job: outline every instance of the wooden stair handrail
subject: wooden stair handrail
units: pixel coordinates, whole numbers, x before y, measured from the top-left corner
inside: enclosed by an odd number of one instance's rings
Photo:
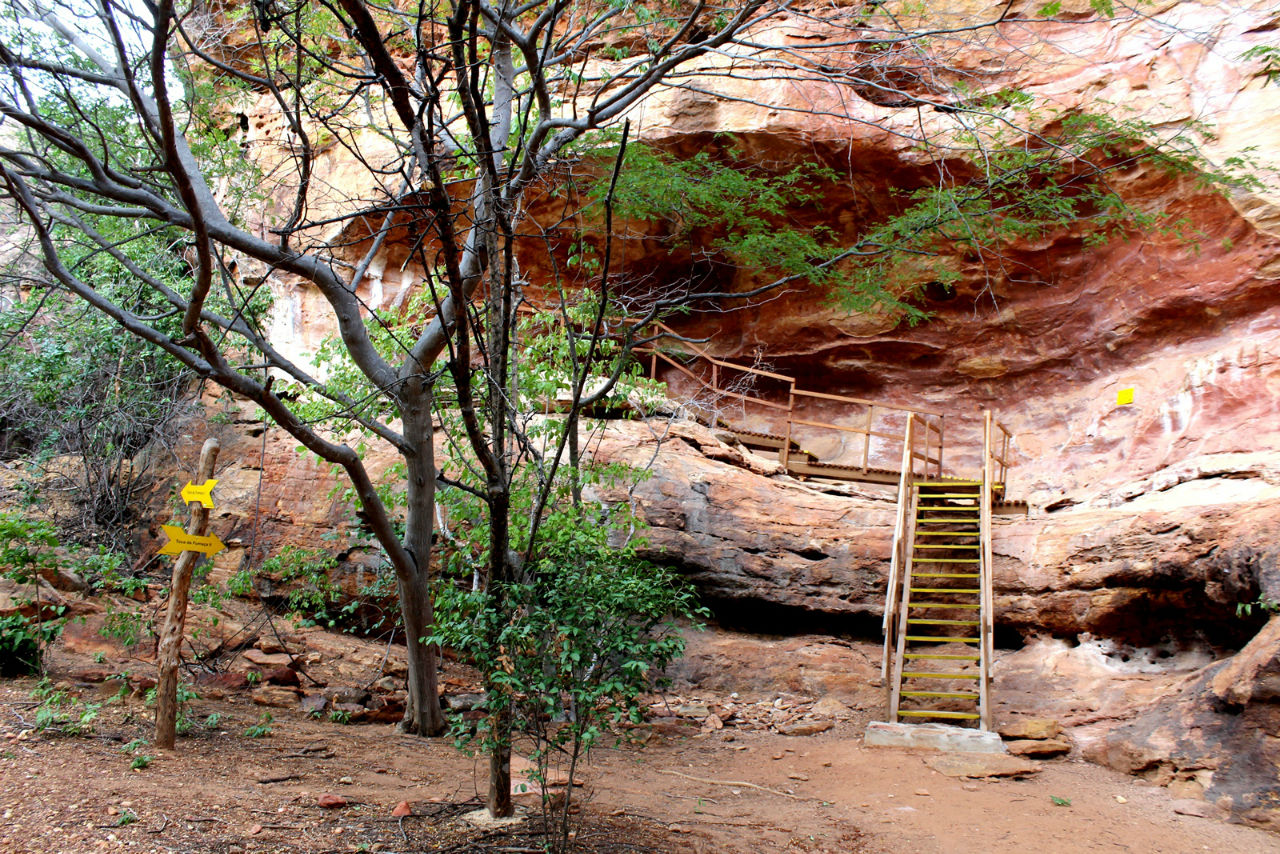
[[[919,426],[923,429],[925,444],[924,456],[916,455],[911,459],[923,459],[927,470],[931,464],[941,473],[945,413],[924,407],[888,403],[861,398],[798,388],[794,377],[718,358],[696,342],[685,338],[660,321],[652,320],[646,324],[657,333],[643,344],[634,348],[633,352],[650,356],[650,372],[656,376],[659,359],[699,385],[721,395],[786,413],[785,441],[779,457],[785,469],[789,461],[794,426],[809,426],[863,436],[861,464],[848,466],[866,472],[870,470],[870,450],[873,439],[880,438],[892,441],[897,438],[897,434],[874,429],[877,409],[882,413],[902,412],[910,416],[920,416]],[[798,397],[824,400],[868,408],[864,426],[855,427],[795,418],[795,408]],[[720,368],[787,384],[788,400],[786,405],[721,386]],[[656,345],[656,340],[665,337],[677,340],[681,348],[712,366],[710,382]],[[937,457],[932,455],[931,433],[937,436]],[[525,313],[533,313],[537,309],[522,303],[518,308]],[[631,319],[634,328],[640,325],[640,320]]]
[[[787,383],[795,383],[795,378],[781,374],[726,361],[714,356],[696,343],[685,338],[659,321],[653,321],[649,324],[662,334],[660,337],[668,337],[677,340],[680,345],[688,347],[699,357],[712,364],[768,378]],[[636,348],[638,352],[643,352],[651,348],[656,349],[653,344],[646,344]]]
[[[675,359],[664,353],[655,350],[650,354],[656,358],[660,358],[681,373],[698,383],[718,393],[736,397],[754,402],[766,407],[782,410],[787,409],[786,406],[764,399],[724,389],[719,388],[714,385],[707,383],[705,379],[699,376]]]
[[[994,429],[999,431],[1001,448],[999,452],[995,452],[993,445],[987,445],[984,438],[984,456],[989,454],[992,461],[999,464],[999,470],[994,479],[994,483],[1002,484],[1006,481],[1008,470],[1013,464],[1009,454],[1009,448],[1013,435],[1011,431],[992,416],[992,424]],[[984,413],[984,418],[990,413]]]
[[[945,413],[929,408],[809,390],[797,387],[795,377],[718,358],[698,343],[681,336],[660,320],[651,320],[646,324],[656,333],[632,351],[650,356],[650,371],[656,376],[659,359],[699,385],[722,395],[777,411],[786,413],[785,437],[779,456],[785,471],[788,466],[795,426],[806,426],[863,436],[861,465],[849,464],[846,468],[870,472],[870,450],[873,439],[895,440],[898,434],[875,428],[878,414],[904,413],[907,417],[907,431],[913,441],[903,449],[903,466],[914,475],[916,461],[921,461],[925,477],[932,471],[942,477],[945,445]],[[817,399],[867,408],[865,422],[860,426],[848,426],[796,417],[797,398]],[[787,385],[787,403],[783,404],[722,386],[720,369],[783,383]],[[710,380],[696,373],[674,356],[658,347],[656,341],[662,338],[676,339],[684,353],[706,362],[712,368]],[[1013,435],[1004,425],[994,422],[1001,435],[1001,449],[997,452],[991,449],[990,458],[999,466],[999,476],[995,482],[1001,483],[1012,464],[1008,449]],[[636,329],[641,325],[638,319],[622,318]],[[533,313],[536,308],[522,304],[518,307],[525,313]],[[917,441],[923,439],[923,452],[916,449]]]
[[[913,470],[914,465],[913,454],[915,415],[910,415],[907,420],[903,438],[903,456],[900,471],[896,517],[889,575],[883,619],[883,631],[886,637],[882,662],[882,678],[885,689],[891,691],[891,668],[896,642],[899,595],[904,565],[906,561],[906,543],[908,539],[910,523],[910,507],[914,481]]]
[[[981,546],[980,569],[983,593],[981,634],[980,725],[983,730],[993,730],[993,712],[989,698],[990,672],[994,651],[994,559],[992,545],[992,514],[996,488],[1000,489],[1003,498],[1007,498],[1007,475],[1012,462],[1009,454],[1013,433],[996,420],[992,411],[984,409],[983,418],[982,489],[980,507],[980,542]],[[997,441],[1001,449],[996,450]]]
[[[823,392],[819,392],[797,389],[796,394],[802,396],[824,399],[840,402],[877,407],[912,413],[919,415],[945,418],[945,413],[925,408],[900,404],[895,404]],[[936,427],[929,425],[931,429],[936,431]]]
[[[793,385],[796,381],[794,377],[727,361],[714,356],[694,342],[684,339],[664,324],[655,321],[650,324],[665,336],[677,339],[681,345],[689,347],[696,355],[709,363],[746,373],[762,376]],[[795,394],[801,396],[825,399],[833,401],[914,413],[945,419],[945,413],[927,408],[900,404],[893,404],[826,392],[810,391],[796,387]],[[653,345],[647,344],[637,349],[638,352],[647,352]],[[930,429],[938,430],[936,426],[930,425]]]
[[[695,352],[694,355],[713,366],[731,369],[741,372],[764,377],[785,383],[793,383],[795,378],[761,369],[746,366],[726,361],[700,353]],[[656,352],[669,361],[674,361],[670,356],[657,349],[644,344],[643,346],[635,348],[635,352],[643,353]]]

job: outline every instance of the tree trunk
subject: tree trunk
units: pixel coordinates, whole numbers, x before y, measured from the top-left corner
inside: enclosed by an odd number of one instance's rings
[[[422,735],[437,736],[444,732],[446,724],[440,705],[437,669],[438,655],[435,647],[421,640],[431,632],[434,621],[430,566],[435,516],[435,493],[436,471],[431,413],[431,390],[422,379],[414,379],[405,385],[402,410],[404,435],[415,447],[417,453],[406,457],[407,473],[407,507],[405,545],[416,564],[407,573],[398,573],[398,588],[405,627],[408,665],[408,695],[402,729]]]
[[[501,728],[503,735],[497,740],[489,758],[489,786],[486,804],[491,817],[507,817],[512,815],[514,811],[511,790],[511,776],[510,769],[511,747],[509,737],[511,727],[510,712],[505,705],[501,710],[492,713],[493,723]]]
[[[414,579],[407,583],[403,578],[398,581],[398,589],[406,635],[408,678],[406,708],[400,727],[403,731],[426,736],[438,736],[444,732],[446,725],[439,699],[438,658],[436,648],[419,640],[431,632],[433,624],[433,610],[427,573],[421,570]]]
[[[161,749],[173,749],[175,745],[177,705],[177,673],[184,630],[192,572],[201,554],[193,551],[183,551],[175,561],[165,619],[158,646],[158,673],[156,691],[156,715],[154,745]],[[217,439],[211,438],[205,441],[201,453],[197,475],[193,482],[203,484],[211,479],[220,445]],[[204,536],[210,511],[197,502],[191,502],[187,534]]]
[[[487,806],[491,816],[496,818],[512,816],[514,810],[511,793],[510,764],[512,725],[511,706],[506,697],[511,688],[498,684],[489,673],[486,688],[490,703],[490,736],[492,743],[490,758],[490,774]],[[507,587],[514,579],[514,566],[510,549],[510,500],[505,484],[490,481],[488,492],[490,515],[490,557],[489,600],[494,613],[508,616]],[[499,647],[499,624],[490,621],[492,636],[486,640],[490,649],[496,651]]]
[[[579,412],[576,399],[566,421],[566,429],[568,433],[569,473],[571,492],[571,499],[573,507],[580,508],[582,504],[582,487],[580,475],[580,463]],[[584,375],[589,368],[584,367],[583,371]]]

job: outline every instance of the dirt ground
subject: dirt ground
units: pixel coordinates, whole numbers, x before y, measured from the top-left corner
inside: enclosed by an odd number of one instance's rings
[[[459,752],[450,742],[397,735],[390,724],[342,725],[310,718],[295,710],[272,709],[271,734],[257,739],[243,735],[264,713],[243,694],[193,702],[192,717],[203,722],[216,713],[217,726],[182,739],[172,754],[127,744],[150,733],[150,713],[138,699],[102,706],[90,736],[52,736],[34,731],[33,679],[0,682],[0,850],[7,852],[297,852],[540,851],[532,831],[475,828],[460,816],[476,807],[485,784],[483,762]],[[1086,763],[1060,759],[1041,763],[1039,772],[1025,779],[973,780],[944,776],[927,765],[930,754],[863,747],[861,737],[870,713],[861,713],[816,735],[790,736],[767,730],[684,731],[656,726],[646,743],[598,749],[585,769],[579,842],[588,851],[737,852],[1027,852],[1277,852],[1280,838],[1264,831],[1176,813],[1167,791]],[[322,809],[321,795],[339,795],[347,805]],[[391,812],[403,800],[414,814],[398,819]],[[139,754],[154,757],[145,768],[130,768]],[[106,689],[83,688],[86,699],[101,698]]]

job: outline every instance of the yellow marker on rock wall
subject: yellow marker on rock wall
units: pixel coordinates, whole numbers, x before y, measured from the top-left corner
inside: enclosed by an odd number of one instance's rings
[[[170,540],[160,548],[159,553],[172,555],[179,554],[184,551],[191,551],[211,555],[218,553],[226,548],[216,535],[202,536],[188,534],[182,527],[171,525],[161,525],[162,529]]]
[[[1117,394],[1117,405],[1130,405],[1134,403],[1135,393],[1135,388],[1126,388],[1124,389],[1120,389]]]

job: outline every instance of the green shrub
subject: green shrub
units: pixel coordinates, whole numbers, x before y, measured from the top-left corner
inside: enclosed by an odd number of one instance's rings
[[[102,704],[86,702],[72,695],[64,689],[54,688],[48,679],[43,679],[33,692],[33,698],[38,701],[35,717],[35,725],[38,730],[71,736],[81,736],[91,734]]]
[[[19,614],[0,617],[0,675],[5,677],[30,674],[39,671],[42,651],[58,637],[63,627],[62,618],[41,621]]]
[[[41,572],[56,568],[58,561],[56,550],[59,544],[56,529],[47,522],[33,519],[16,512],[0,512],[0,574],[20,586],[30,585],[30,597],[15,597],[19,606],[34,604],[29,615],[17,613],[0,618],[0,675],[9,676],[39,672],[43,650],[59,636],[65,623],[64,607],[38,602],[38,585]]]
[[[261,717],[258,724],[252,725],[246,729],[244,735],[249,738],[256,739],[267,737],[271,735],[272,730],[270,725],[273,720],[273,716],[270,712],[266,712]]]
[[[340,591],[330,578],[328,573],[338,565],[334,558],[322,550],[285,546],[278,553],[263,562],[258,573],[290,588],[285,601],[286,611],[302,625],[322,625],[332,628],[336,626],[338,614],[331,610],[340,597]]]

